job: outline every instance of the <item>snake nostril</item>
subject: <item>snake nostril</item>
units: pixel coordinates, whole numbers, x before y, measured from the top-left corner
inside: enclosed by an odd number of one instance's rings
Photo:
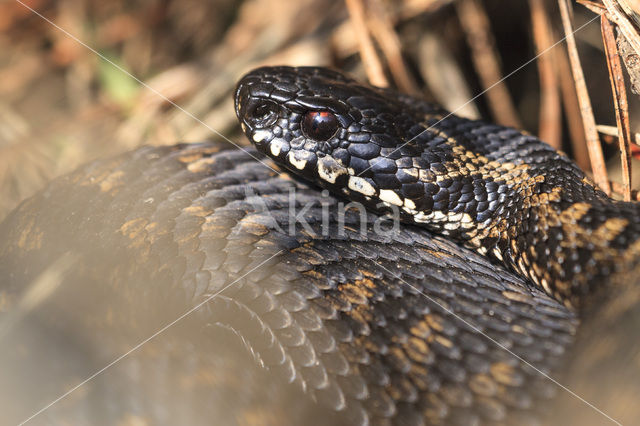
[[[262,128],[272,125],[277,120],[278,114],[278,107],[274,102],[264,101],[263,102],[257,103],[248,107],[245,117],[248,124],[253,127]]]

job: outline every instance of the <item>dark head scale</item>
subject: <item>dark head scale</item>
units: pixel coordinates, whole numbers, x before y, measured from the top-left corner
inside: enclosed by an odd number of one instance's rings
[[[374,208],[381,201],[401,207],[406,205],[400,194],[414,194],[416,199],[424,197],[424,184],[416,185],[418,176],[412,160],[407,157],[412,147],[403,145],[425,129],[414,124],[424,120],[424,109],[411,107],[395,94],[360,83],[338,72],[322,68],[306,67],[270,67],[257,69],[244,76],[237,86],[235,97],[236,110],[244,131],[256,147],[292,171],[329,189],[368,203]],[[402,161],[408,164],[408,169],[402,170]],[[409,199],[408,207],[415,208]]]

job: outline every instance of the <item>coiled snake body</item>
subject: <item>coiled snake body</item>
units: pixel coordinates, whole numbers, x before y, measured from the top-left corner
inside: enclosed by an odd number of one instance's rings
[[[489,424],[576,420],[610,421],[543,376],[561,374],[558,380],[615,419],[634,419],[638,382],[638,288],[634,277],[640,227],[636,204],[614,202],[594,187],[568,158],[531,136],[499,126],[457,118],[425,102],[386,90],[371,88],[325,68],[261,68],[243,77],[236,91],[236,109],[244,130],[259,150],[244,152],[214,143],[145,149],[87,166],[59,180],[14,211],[0,227],[0,264],[3,322],[12,325],[3,339],[22,339],[20,323],[73,336],[74,345],[110,359],[197,305],[162,343],[187,361],[188,369],[141,348],[136,372],[118,376],[124,392],[113,392],[108,383],[88,390],[84,401],[55,405],[39,416],[103,419],[106,424],[133,417],[155,422],[185,421],[220,424],[344,423],[349,424]],[[380,216],[342,207],[353,199],[379,213],[395,214],[408,224],[381,233]],[[25,391],[35,402],[12,413],[17,421],[57,394],[36,384]],[[261,151],[289,170],[347,199],[327,196],[310,184],[264,166],[276,167]],[[0,361],[35,368],[37,361],[24,361],[10,350]],[[46,298],[33,299],[32,288],[46,289]],[[578,315],[582,323],[575,338]]]

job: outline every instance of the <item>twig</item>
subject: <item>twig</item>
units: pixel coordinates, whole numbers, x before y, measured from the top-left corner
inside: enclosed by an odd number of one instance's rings
[[[621,8],[627,16],[634,20],[635,25],[640,25],[640,2],[637,0],[617,0],[617,1]]]
[[[618,139],[620,148],[621,156],[623,191],[625,201],[631,201],[631,164],[630,151],[631,135],[629,122],[628,107],[624,78],[622,71],[622,67],[619,55],[612,25],[604,15],[601,19],[601,29],[602,33],[613,96],[619,137]]]
[[[605,136],[601,140],[608,144],[618,143],[618,128],[614,126],[604,125],[597,125],[596,128],[599,133]],[[631,155],[633,158],[640,159],[640,133],[632,133],[632,139],[630,145]]]
[[[573,156],[578,165],[584,170],[589,171],[591,167],[586,145],[586,139],[580,109],[568,59],[564,49],[554,49],[553,53],[559,80],[562,97],[562,103],[566,118],[569,133]]]
[[[595,125],[595,121],[578,53],[569,14],[570,14],[568,0],[558,0],[562,21],[567,43],[567,47],[573,76],[584,127],[591,166],[596,184],[607,194],[611,193],[602,150]]]
[[[538,136],[549,144],[557,149],[561,149],[561,142],[562,118],[560,106],[560,99],[558,91],[558,84],[552,60],[553,56],[543,54],[553,43],[551,27],[547,13],[545,9],[543,0],[530,0],[531,15],[534,41],[538,58],[537,62],[541,87],[539,121],[539,129]]]
[[[577,2],[596,14],[603,15],[601,14],[606,13],[606,8],[602,4],[587,0],[577,0]]]
[[[443,7],[453,2],[455,0],[406,0],[404,1],[399,1],[387,2],[392,9],[392,13],[396,14],[402,20],[410,19],[418,15],[434,13]]]
[[[617,182],[611,181],[610,184],[612,188],[613,192],[617,193],[618,194],[623,195],[625,190],[623,185]],[[630,200],[636,201],[640,201],[640,192],[637,190],[631,190],[629,196]]]
[[[419,93],[418,88],[406,67],[402,56],[400,39],[394,29],[393,24],[382,3],[378,0],[370,0],[370,16],[367,22],[370,32],[374,36],[387,60],[388,65],[395,82],[401,90],[407,93]]]
[[[617,35],[616,40],[618,48],[618,51],[626,68],[630,80],[631,92],[637,95],[640,95],[640,56],[636,53],[631,45],[625,37],[620,31],[617,31]]]
[[[495,120],[504,125],[521,128],[521,124],[512,102],[510,95],[502,79],[499,63],[499,59],[494,44],[487,15],[478,0],[462,0],[455,3],[457,7],[458,16],[463,29],[466,34],[475,68],[484,89],[492,88],[486,92],[489,105]],[[496,81],[501,83],[495,85]]]
[[[602,0],[609,14],[609,19],[616,24],[621,32],[630,44],[637,54],[640,54],[640,37],[633,23],[629,19],[623,10],[622,10],[617,1],[613,0]]]
[[[362,60],[370,83],[376,86],[383,87],[388,87],[388,81],[384,74],[382,64],[377,54],[366,25],[363,0],[345,0],[349,15],[358,39],[360,54]]]

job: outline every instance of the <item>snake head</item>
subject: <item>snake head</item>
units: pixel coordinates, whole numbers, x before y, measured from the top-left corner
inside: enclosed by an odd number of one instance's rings
[[[348,174],[357,174],[370,167],[368,160],[380,155],[380,142],[395,145],[390,136],[396,132],[388,101],[374,89],[360,84],[338,72],[323,68],[303,67],[268,67],[254,70],[242,78],[237,87],[235,99],[237,113],[244,131],[255,146],[295,173],[322,184],[344,185]]]
[[[366,203],[371,208],[380,202],[416,209],[415,201],[405,201],[405,195],[421,201],[425,199],[425,185],[428,179],[435,181],[435,175],[431,176],[428,164],[421,164],[423,177],[419,175],[415,162],[420,160],[420,152],[414,152],[415,143],[405,143],[423,130],[424,111],[412,106],[396,93],[362,84],[336,71],[324,68],[306,67],[263,67],[250,72],[239,81],[235,94],[235,109],[243,130],[252,143],[261,151],[272,158],[280,165],[300,176],[332,191]]]

